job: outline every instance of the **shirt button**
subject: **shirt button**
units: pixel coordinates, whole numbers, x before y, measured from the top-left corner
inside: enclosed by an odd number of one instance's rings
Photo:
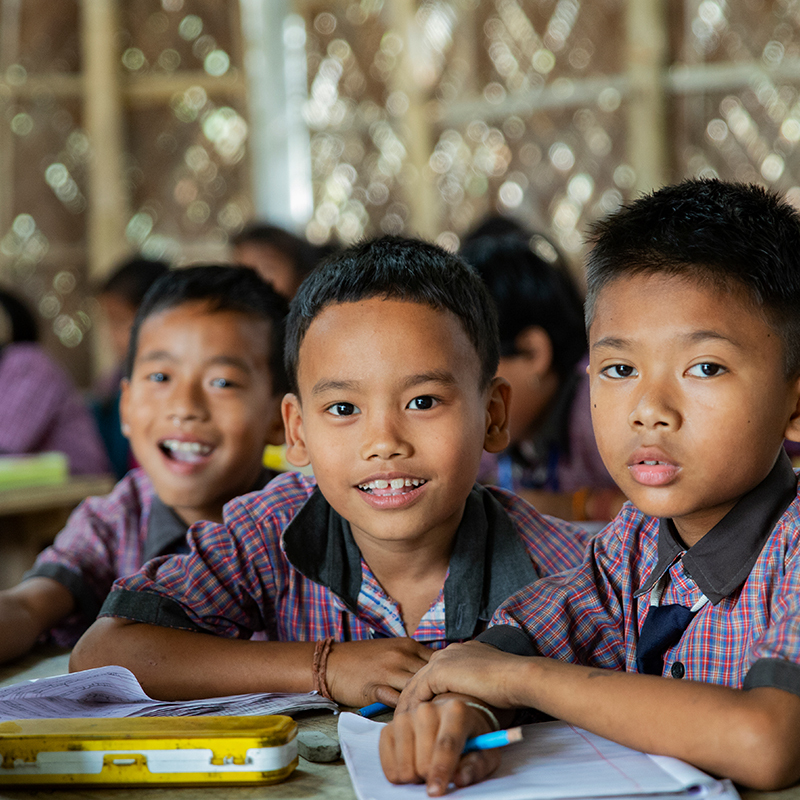
[[[677,661],[672,665],[670,672],[672,677],[676,679],[680,679],[684,677],[685,673],[685,667],[681,662]]]

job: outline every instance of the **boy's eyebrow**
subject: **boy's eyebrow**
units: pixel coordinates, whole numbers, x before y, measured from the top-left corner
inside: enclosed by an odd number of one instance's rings
[[[715,340],[727,342],[738,348],[742,347],[741,343],[736,340],[717,331],[711,330],[697,330],[683,335],[677,338],[683,339],[687,344],[696,344],[708,340]],[[619,337],[608,336],[599,340],[592,345],[592,351],[603,348],[614,349],[621,349],[629,347],[633,344],[632,340]]]
[[[438,383],[444,385],[452,385],[456,383],[455,377],[451,372],[444,370],[433,370],[435,371],[408,376],[403,382],[403,388],[408,389],[426,383]]]
[[[403,379],[401,386],[405,390],[426,383],[438,383],[444,385],[452,385],[456,383],[456,379],[451,372],[444,370],[436,370],[429,372],[409,376]],[[312,389],[311,395],[318,395],[330,391],[356,391],[359,387],[359,381],[345,380],[321,379]]]
[[[210,358],[206,363],[208,365],[220,365],[231,366],[242,370],[246,372],[250,372],[250,366],[247,361],[238,357],[230,355],[221,355]],[[166,350],[154,350],[142,354],[136,360],[140,362],[157,361],[176,361],[177,359],[175,355]]]

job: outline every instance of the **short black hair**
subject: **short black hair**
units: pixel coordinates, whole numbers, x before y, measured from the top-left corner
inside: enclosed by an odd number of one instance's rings
[[[287,258],[296,274],[301,279],[307,275],[316,265],[324,253],[305,239],[277,226],[261,222],[256,222],[248,225],[240,232],[231,238],[231,243],[234,247],[251,244],[273,248]]]
[[[157,279],[170,270],[170,265],[166,262],[137,256],[133,256],[119,264],[109,277],[102,283],[97,291],[98,295],[109,294],[119,296],[134,308],[138,308],[148,290]]]
[[[594,245],[587,262],[586,326],[591,325],[599,292],[618,277],[655,273],[683,277],[726,288],[741,288],[763,312],[767,321],[781,337],[784,348],[784,371],[787,378],[800,374],[800,217],[794,208],[775,193],[757,185],[727,182],[714,179],[691,179],[642,197],[594,225],[590,238]]]
[[[461,256],[479,272],[497,306],[501,356],[518,355],[516,340],[523,331],[535,326],[541,327],[552,341],[553,367],[561,379],[567,378],[587,351],[582,299],[569,273],[565,260],[552,244],[547,252],[552,254],[552,261],[545,260],[534,248],[531,238],[513,234],[486,235],[471,239],[461,250]]]
[[[268,322],[270,326],[268,357],[272,387],[275,394],[282,394],[288,389],[283,364],[283,348],[285,321],[288,308],[286,300],[249,268],[217,265],[200,265],[168,271],[151,286],[140,305],[132,326],[125,375],[130,378],[136,356],[139,332],[144,321],[154,314],[180,306],[186,303],[205,302],[211,311],[237,311]]]
[[[479,358],[481,388],[488,386],[496,373],[499,357],[497,318],[493,302],[478,274],[458,256],[430,243],[402,237],[388,236],[364,241],[335,254],[324,262],[308,277],[291,303],[287,324],[285,363],[291,392],[298,393],[297,372],[300,346],[311,323],[328,305],[342,303],[353,303],[377,297],[425,304],[437,310],[448,310],[459,319]]]

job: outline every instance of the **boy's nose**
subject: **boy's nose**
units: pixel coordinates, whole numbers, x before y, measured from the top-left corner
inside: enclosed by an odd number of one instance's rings
[[[645,389],[641,392],[636,403],[629,416],[629,422],[633,428],[657,429],[659,428],[672,429],[679,427],[681,418],[680,414],[664,386],[653,386]]]
[[[395,421],[382,416],[371,420],[367,427],[367,433],[362,446],[362,457],[366,460],[370,459],[387,460],[398,457],[410,455],[411,447],[402,435]]]
[[[177,425],[190,421],[203,419],[207,418],[207,409],[201,388],[191,383],[186,383],[175,381],[167,403],[167,416]]]

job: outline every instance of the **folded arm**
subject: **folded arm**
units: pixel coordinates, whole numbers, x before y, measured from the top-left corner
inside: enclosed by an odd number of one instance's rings
[[[539,657],[524,657],[503,653],[487,644],[453,645],[432,658],[430,664],[418,673],[403,693],[398,708],[399,715],[412,715],[402,723],[404,737],[429,729],[429,710],[419,706],[444,693],[462,693],[499,708],[531,707],[637,750],[680,758],[710,772],[765,791],[790,785],[800,779],[800,697],[783,690],[764,686],[746,691],[709,684],[579,666]],[[434,737],[433,754],[426,755],[424,772],[417,770],[417,776],[437,788],[456,776],[462,744],[474,731],[475,715],[465,715],[465,724],[459,728],[450,725],[445,743]],[[471,766],[471,776],[480,780],[494,767],[488,761],[479,759]],[[384,768],[388,775],[397,774],[391,750],[381,750]]]
[[[70,670],[75,671],[114,664],[127,667],[134,673],[147,693],[158,700],[190,699],[256,692],[308,692],[313,690],[312,666],[315,642],[271,642],[236,639],[136,622],[114,617],[104,617],[97,620],[76,645],[70,660]],[[427,662],[430,650],[412,639],[400,638],[334,643],[328,659],[327,684],[334,700],[345,705],[362,705],[373,702],[396,703],[399,693],[414,673]]]
[[[75,610],[75,601],[69,590],[60,583],[50,578],[42,577],[33,577],[10,589],[0,591],[0,663],[21,656],[32,648],[41,634],[47,631]]]

